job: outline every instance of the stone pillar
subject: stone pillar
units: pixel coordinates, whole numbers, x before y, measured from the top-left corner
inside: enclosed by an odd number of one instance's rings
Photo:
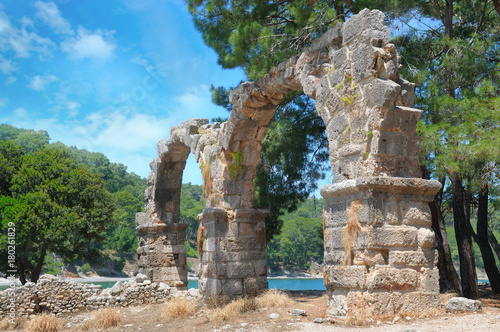
[[[237,209],[233,211],[220,208],[206,208],[200,216],[200,221],[205,228],[204,233],[203,248],[200,258],[201,270],[199,280],[199,289],[204,296],[226,296],[233,298],[247,294],[253,295],[268,287],[267,275],[265,227],[265,218],[270,211],[259,209]]]
[[[431,216],[428,204],[440,187],[440,182],[422,179],[380,176],[372,176],[323,186],[320,191],[325,200],[324,215],[324,241],[326,269],[324,279],[329,298],[327,314],[335,316],[345,316],[352,311],[361,311],[373,315],[392,314],[403,311],[426,310],[439,307],[439,275],[437,267],[437,253],[434,247],[434,234],[431,228]]]
[[[142,224],[138,221],[139,225],[137,228],[139,236],[138,260],[139,272],[146,275],[153,282],[162,282],[172,287],[182,290],[187,289],[188,278],[187,277],[187,271],[186,248],[185,244],[187,224]],[[137,215],[136,219],[146,218],[146,214],[142,213]]]

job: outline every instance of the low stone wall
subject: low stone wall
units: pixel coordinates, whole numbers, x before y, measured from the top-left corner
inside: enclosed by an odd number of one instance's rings
[[[102,290],[102,286],[64,280],[50,275],[45,275],[40,278],[36,284],[29,282],[22,287],[16,288],[15,299],[15,308],[16,316],[27,317],[31,315],[42,313],[52,313],[56,315],[96,309],[109,306],[124,306],[164,302],[171,294],[171,287],[163,283],[154,283],[142,277],[130,281],[118,282],[111,288]],[[0,319],[7,317],[10,311],[12,297],[10,289],[0,292]],[[196,297],[199,293],[193,289],[185,294],[191,297]]]

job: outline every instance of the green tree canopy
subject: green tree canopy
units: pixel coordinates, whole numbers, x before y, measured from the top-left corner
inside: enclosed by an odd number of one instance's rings
[[[44,149],[24,155],[18,154],[20,148],[9,142],[0,141],[0,159],[11,159],[10,167],[1,169],[0,179],[7,178],[12,173],[10,187],[0,195],[0,214],[2,221],[2,239],[0,249],[7,258],[7,229],[15,224],[15,262],[20,279],[25,284],[27,274],[32,282],[36,282],[40,274],[44,259],[48,252],[53,252],[66,259],[71,259],[75,254],[95,259],[96,252],[88,248],[88,244],[91,239],[101,238],[108,225],[112,224],[115,201],[105,188],[102,180],[97,176],[76,163],[66,149]],[[3,268],[8,262],[2,260]]]

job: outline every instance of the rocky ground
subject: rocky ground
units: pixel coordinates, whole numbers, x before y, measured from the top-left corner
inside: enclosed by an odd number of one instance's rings
[[[374,321],[371,325],[363,326],[346,326],[341,322],[326,318],[326,294],[320,291],[288,292],[296,302],[293,307],[281,308],[262,308],[245,314],[237,315],[229,320],[216,322],[209,322],[206,315],[206,308],[201,303],[197,309],[196,314],[189,318],[165,320],[161,318],[164,304],[155,304],[135,306],[120,309],[124,316],[119,325],[105,331],[174,331],[178,332],[191,331],[235,331],[239,332],[252,331],[312,331],[316,332],[329,331],[388,331],[392,332],[431,331],[500,331],[500,296],[495,296],[486,288],[482,288],[481,299],[483,306],[481,313],[464,313],[456,314],[448,313],[443,309],[426,316],[408,315],[387,318],[385,321]],[[92,311],[76,314],[66,315],[62,317],[65,321],[64,331],[75,331],[85,321],[91,319]],[[306,311],[306,316],[292,316],[293,309],[300,309]],[[451,296],[443,296],[444,302]],[[313,322],[321,319],[322,323]]]

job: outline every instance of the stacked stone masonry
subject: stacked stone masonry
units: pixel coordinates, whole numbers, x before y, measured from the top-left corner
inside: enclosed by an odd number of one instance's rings
[[[36,284],[29,282],[21,287],[16,287],[14,300],[16,316],[27,317],[31,315],[42,313],[48,313],[59,315],[97,309],[110,306],[124,306],[152,303],[162,303],[172,296],[171,287],[163,283],[154,283],[146,279],[139,279],[116,283],[112,288],[104,289],[99,285],[79,283],[60,279],[50,275],[45,275],[40,278]],[[0,292],[0,320],[9,315],[12,304],[12,293],[9,289]],[[193,297],[197,296],[195,291]]]
[[[200,289],[203,294],[236,296],[267,288],[265,254],[265,217],[268,211],[254,208],[254,179],[260,155],[261,143],[265,137],[276,107],[289,91],[301,90],[316,101],[316,108],[326,126],[334,183],[320,189],[325,200],[324,223],[326,273],[325,282],[329,295],[329,314],[341,316],[361,305],[377,313],[389,313],[413,309],[424,310],[438,306],[438,275],[428,203],[441,186],[437,181],[420,179],[418,154],[421,142],[414,131],[423,111],[412,108],[414,99],[414,85],[399,76],[400,58],[390,40],[390,29],[385,26],[383,12],[365,9],[344,23],[336,25],[301,54],[282,63],[256,82],[246,82],[230,92],[229,99],[233,106],[229,119],[223,123],[209,124],[207,119],[191,119],[172,129],[169,139],[158,142],[159,156],[152,161],[146,196],[145,213],[136,216],[140,235],[138,252],[142,270],[153,281],[163,281],[174,287],[185,287],[187,276],[185,267],[184,228],[179,222],[179,204],[183,170],[189,153],[194,154],[202,173],[207,206],[199,218],[203,239],[201,262]]]

